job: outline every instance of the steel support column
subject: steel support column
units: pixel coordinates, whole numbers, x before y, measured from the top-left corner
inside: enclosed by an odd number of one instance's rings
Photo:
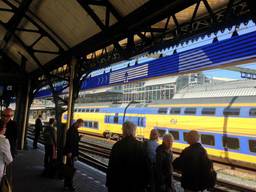
[[[18,125],[19,130],[18,135],[18,139],[17,148],[22,150],[24,147],[26,136],[27,127],[28,123],[29,111],[30,105],[31,107],[32,99],[34,99],[30,96],[31,86],[31,82],[28,78],[24,84],[19,86],[18,89],[16,98],[16,102],[15,119]]]

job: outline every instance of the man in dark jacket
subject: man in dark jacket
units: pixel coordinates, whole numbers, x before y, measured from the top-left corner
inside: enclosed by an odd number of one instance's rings
[[[165,134],[163,137],[163,141],[161,145],[156,149],[156,191],[159,192],[175,192],[175,188],[173,182],[173,167],[172,165],[173,155],[171,150],[173,142],[173,136],[170,134]]]
[[[123,138],[119,141],[115,143],[111,151],[107,173],[106,184],[109,192],[141,192],[145,189],[147,182],[147,169],[146,156],[141,142],[137,141],[135,137],[136,127],[132,122],[127,121],[123,125],[122,129],[123,133]]]
[[[174,168],[181,172],[182,173],[181,184],[185,191],[202,191],[208,188],[209,187],[209,183],[211,183],[211,171],[213,170],[212,163],[209,159],[206,151],[199,142],[200,136],[198,132],[193,130],[187,134],[187,135],[186,139],[190,146],[184,149],[179,157],[173,162]]]
[[[43,174],[46,176],[52,176],[51,174],[53,170],[51,170],[54,157],[54,155],[56,152],[56,131],[54,127],[55,119],[53,118],[52,117],[49,121],[49,125],[45,127],[43,134],[44,138],[45,149],[44,164],[45,169]]]
[[[66,153],[67,159],[66,166],[68,166],[73,169],[75,169],[74,166],[74,162],[77,158],[79,154],[79,145],[80,137],[77,129],[85,125],[82,119],[77,119],[77,120],[68,130],[66,136],[65,155]],[[73,186],[73,173],[72,175],[66,176],[65,175],[64,182],[64,188],[68,188],[69,190],[74,191],[75,190]]]
[[[6,108],[3,113],[3,118],[6,125],[6,131],[5,135],[6,137],[9,141],[11,149],[11,151],[12,155],[14,159],[14,157],[16,153],[16,149],[18,133],[18,128],[17,124],[13,119],[12,121],[13,114],[13,110],[10,108]]]
[[[36,149],[37,149],[37,145],[40,135],[40,134],[42,130],[42,119],[41,121],[42,116],[40,115],[39,115],[35,122],[35,126],[34,135],[35,133],[33,144],[33,148]]]

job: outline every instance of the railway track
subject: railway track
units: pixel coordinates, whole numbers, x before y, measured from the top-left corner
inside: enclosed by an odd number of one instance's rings
[[[107,170],[107,164],[102,162],[102,161],[97,158],[96,158],[91,155],[94,155],[102,158],[109,159],[110,155],[111,148],[105,147],[99,144],[92,143],[87,141],[85,141],[82,139],[79,144],[79,156],[80,154],[79,160],[100,170],[104,172],[108,171]],[[249,187],[222,179],[218,178],[217,183],[213,191],[224,192],[232,191],[237,192],[256,192],[256,188]],[[88,135],[84,133],[80,133],[84,136],[88,136],[95,139],[99,139],[102,141],[107,140],[102,138],[104,137],[99,137],[96,135]],[[213,160],[214,164],[214,165],[230,167],[231,166],[226,163],[222,163],[218,161]],[[241,166],[237,166],[236,168],[255,173],[256,169],[248,168],[244,168]],[[33,139],[33,130],[29,129],[27,134],[28,138]],[[174,172],[174,176],[175,180],[180,181],[180,174]],[[175,150],[174,155],[177,156],[181,153]],[[39,142],[43,143],[43,141],[41,137],[39,141]],[[108,141],[113,144],[114,142],[112,141]],[[234,168],[234,165],[232,165],[232,168]]]

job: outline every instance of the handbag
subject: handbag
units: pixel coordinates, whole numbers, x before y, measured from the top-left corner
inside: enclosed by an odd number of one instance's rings
[[[1,181],[0,188],[0,192],[12,192],[12,189],[9,181],[6,174],[6,166],[5,164],[4,170],[4,174]]]

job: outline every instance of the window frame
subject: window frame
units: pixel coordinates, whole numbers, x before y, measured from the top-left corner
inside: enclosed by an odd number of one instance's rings
[[[226,116],[237,116],[235,117],[240,116],[241,108],[235,107],[231,107],[233,108],[226,108],[228,109],[224,108],[223,111],[223,115]],[[230,114],[229,113],[232,113],[230,112],[235,109],[239,109],[239,110],[238,114]],[[232,110],[230,111],[228,110]],[[228,114],[227,113],[228,111]]]
[[[239,138],[227,136],[226,138],[226,136],[222,136],[222,144],[223,148],[226,148],[230,150],[236,150],[236,151],[240,150],[240,142]],[[238,141],[238,147],[234,148],[235,147],[230,147],[230,145],[228,146],[224,144],[226,143],[227,145],[228,142],[224,140],[231,140],[232,139],[236,139],[234,140]]]
[[[249,151],[252,153],[256,153],[256,138],[255,140],[251,139],[249,139],[248,142]],[[251,144],[252,142],[254,146],[252,147],[251,148]],[[255,151],[251,149],[254,147],[255,149]]]
[[[215,116],[216,114],[216,108],[212,107],[204,107],[203,109],[202,107],[201,115],[204,116]],[[208,109],[214,109],[214,113],[204,113],[204,110],[208,111],[207,112],[211,111]]]
[[[196,115],[197,109],[196,107],[186,107],[184,110],[184,115]],[[189,110],[194,109],[191,111]],[[188,114],[188,112],[189,112],[189,113]],[[194,113],[191,113],[192,112]]]
[[[169,114],[172,114],[172,115],[178,115],[181,114],[181,108],[180,107],[172,107],[169,112]],[[172,113],[174,111],[175,113]],[[179,111],[178,113],[176,112]],[[177,109],[178,109],[178,110]],[[177,110],[177,111],[176,110]]]
[[[201,140],[201,142],[203,145],[214,146],[216,145],[215,136],[210,134],[200,134]],[[205,140],[201,138],[206,136],[206,137],[211,137],[212,140],[213,138],[213,144],[210,144],[202,141]],[[210,138],[206,138],[208,139]]]

